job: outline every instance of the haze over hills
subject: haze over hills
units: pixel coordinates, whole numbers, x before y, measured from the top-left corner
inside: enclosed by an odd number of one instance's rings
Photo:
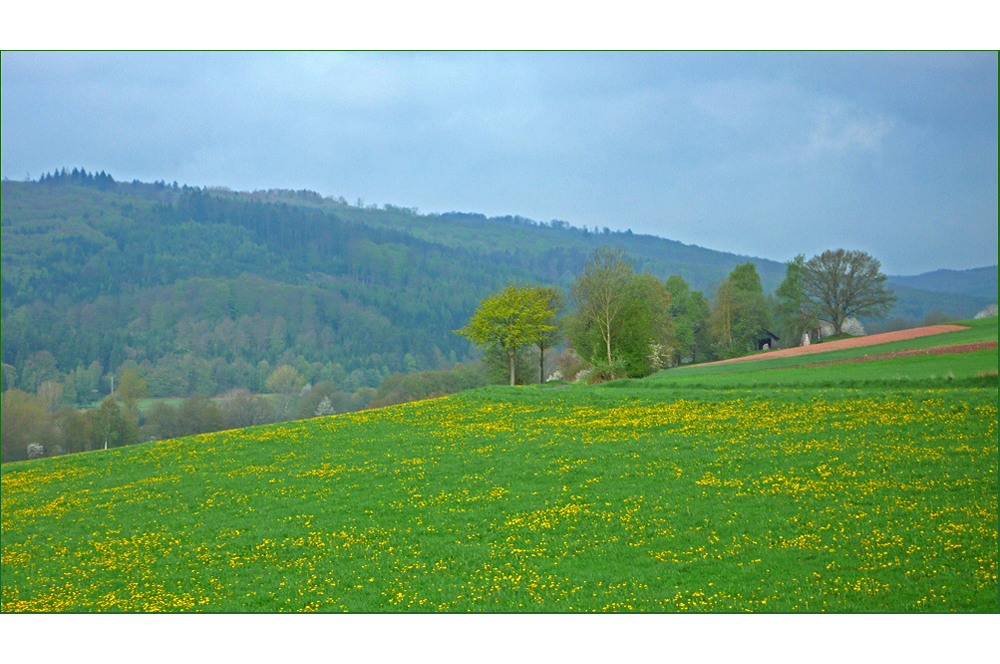
[[[967,270],[956,270],[942,269],[913,276],[890,276],[889,281],[894,285],[900,285],[921,290],[977,297],[983,297],[996,302],[998,295],[998,265]]]
[[[268,372],[279,363],[294,363],[309,381],[328,380],[347,390],[376,386],[390,373],[445,366],[478,356],[466,340],[451,332],[465,324],[478,302],[512,280],[567,287],[595,247],[618,244],[635,259],[638,268],[662,280],[677,274],[708,296],[737,264],[754,262],[766,292],[774,292],[786,270],[781,262],[726,253],[647,235],[574,227],[563,221],[539,222],[515,216],[489,218],[475,213],[426,214],[389,205],[378,208],[305,191],[278,190],[243,192],[154,183],[120,183],[104,173],[95,175],[73,170],[31,182],[2,182],[2,361],[27,389],[51,376],[85,369],[95,361],[108,373],[128,362],[145,370],[153,396],[220,392],[239,384],[260,389]],[[891,277],[900,299],[896,314],[918,321],[931,310],[966,319],[996,300],[996,266],[962,272],[941,270],[914,277]],[[992,298],[986,285],[992,273]]]

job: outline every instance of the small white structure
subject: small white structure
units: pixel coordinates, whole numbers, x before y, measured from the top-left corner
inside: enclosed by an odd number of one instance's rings
[[[849,317],[842,322],[841,332],[855,336],[864,336],[866,333],[862,324],[857,318]],[[832,324],[826,321],[820,321],[820,325],[821,337],[827,337],[836,334],[836,330]]]
[[[995,303],[988,306],[974,316],[975,319],[980,319],[998,317],[998,305]]]

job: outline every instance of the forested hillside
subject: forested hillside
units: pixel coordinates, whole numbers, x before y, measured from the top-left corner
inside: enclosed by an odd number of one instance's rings
[[[639,267],[662,278],[678,273],[696,288],[706,288],[746,258],[654,238],[573,228],[564,222],[540,224],[518,217],[492,219],[470,214],[425,215],[394,207],[359,207],[309,192],[273,191],[247,194],[158,183],[120,183],[103,173],[95,175],[76,170],[43,177],[39,182],[2,183],[2,293],[4,386],[34,391],[43,382],[64,375],[79,375],[77,401],[89,402],[96,387],[81,377],[95,361],[104,375],[130,365],[142,369],[152,396],[215,394],[236,386],[258,389],[276,364],[293,363],[307,381],[330,381],[349,391],[362,386],[375,387],[390,373],[440,367],[473,358],[468,341],[452,333],[466,322],[477,303],[508,281],[528,281],[565,287],[596,245],[619,244],[635,256]],[[782,264],[757,260],[764,283],[773,287],[781,278]]]
[[[467,340],[453,333],[467,322],[478,302],[509,282],[529,282],[566,288],[596,246],[618,245],[635,260],[637,268],[663,280],[675,274],[708,297],[737,264],[754,262],[765,293],[773,292],[784,276],[784,264],[723,253],[650,236],[573,227],[563,220],[541,223],[519,217],[488,218],[474,213],[425,214],[389,205],[378,208],[305,191],[273,190],[248,193],[158,183],[120,183],[105,173],[91,174],[74,169],[44,176],[37,182],[2,182],[2,327],[3,387],[35,392],[45,381],[64,381],[64,399],[87,404],[111,390],[107,378],[132,367],[142,373],[151,396],[214,395],[238,386],[261,392],[276,365],[291,364],[307,383],[328,382],[347,392],[376,387],[390,374],[448,367],[477,357]],[[903,286],[898,314],[918,320],[932,309],[967,318],[988,302],[980,296],[934,294]]]

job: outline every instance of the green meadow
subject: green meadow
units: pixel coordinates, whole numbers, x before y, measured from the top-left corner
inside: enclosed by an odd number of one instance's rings
[[[673,369],[642,380],[543,389],[494,387],[383,409],[2,465],[2,612],[837,612],[997,612],[998,505],[997,350],[810,367],[807,363],[900,349],[997,339],[997,319],[971,322],[969,330],[879,347],[799,358]]]

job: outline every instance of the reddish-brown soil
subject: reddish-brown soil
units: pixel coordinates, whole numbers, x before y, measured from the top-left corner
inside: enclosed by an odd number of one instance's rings
[[[998,341],[983,341],[921,349],[910,349],[846,359],[808,364],[804,366],[812,367],[845,363],[853,363],[918,355],[937,355],[965,353],[998,348]]]
[[[717,364],[805,355],[867,346],[934,335],[969,328],[961,325],[945,324],[916,328],[894,332],[862,336],[773,351],[719,361],[711,364]],[[929,352],[937,349],[913,349],[919,352]],[[898,351],[902,353],[914,354],[910,351]],[[997,347],[995,342],[984,342],[994,344],[990,347]],[[865,361],[860,358],[852,361]],[[900,355],[886,354],[888,356],[898,356]],[[972,352],[971,351],[953,351],[955,352]],[[971,344],[960,344],[966,346]]]

